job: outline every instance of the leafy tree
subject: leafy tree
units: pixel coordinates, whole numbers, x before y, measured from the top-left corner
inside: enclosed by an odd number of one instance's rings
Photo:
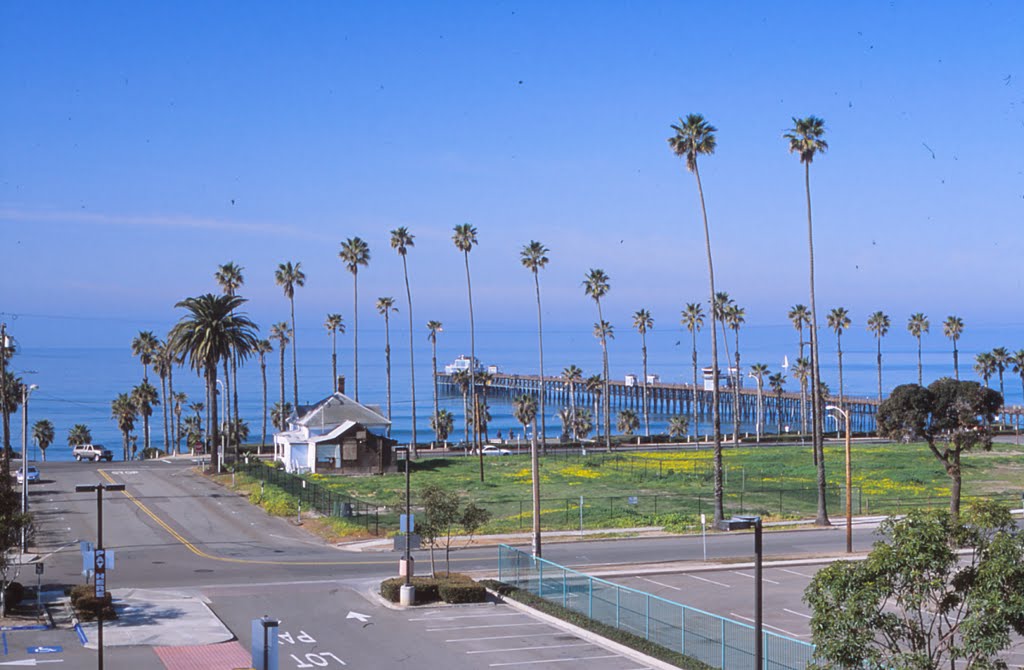
[[[390,324],[390,317],[391,313],[397,313],[398,309],[394,305],[394,299],[391,297],[378,297],[376,304],[377,312],[384,317],[385,328],[386,389],[387,409],[389,422],[392,415],[391,372]],[[388,428],[388,435],[390,435],[390,422]]]
[[[685,326],[691,335],[692,345],[692,359],[693,389],[694,395],[692,408],[695,433],[699,435],[699,413],[698,364],[696,340],[696,335],[704,324],[704,316],[702,307],[700,303],[687,303],[681,314],[681,324]]]
[[[390,243],[392,248],[396,250],[402,259],[405,284],[407,296],[409,332],[411,390],[411,456],[416,458],[417,452],[416,441],[417,443],[415,376],[413,337],[413,314],[410,285],[407,264],[407,257],[408,249],[414,246],[414,236],[403,226],[391,231]]]
[[[670,417],[668,427],[670,438],[677,440],[681,439],[687,436],[689,427],[689,418],[681,414]]]
[[[297,343],[294,301],[295,287],[304,287],[306,278],[301,268],[301,263],[288,261],[279,265],[275,272],[275,284],[281,286],[285,297],[289,300],[291,319],[292,356],[293,370],[293,405],[298,408],[297,358]]]
[[[950,511],[954,518],[959,515],[962,477],[961,454],[976,448],[987,451],[991,449],[991,422],[1002,404],[1002,395],[975,382],[942,378],[925,387],[911,384],[896,387],[888,399],[879,406],[877,414],[879,433],[889,438],[907,442],[919,439],[925,440],[931,452],[942,464],[951,480],[951,498]]]
[[[569,433],[574,441],[578,440],[579,438],[575,431],[576,399],[576,385],[582,383],[582,371],[577,365],[571,365],[563,369],[562,376],[568,386],[569,392],[570,409],[569,424]]]
[[[845,403],[843,376],[843,355],[841,343],[841,338],[843,331],[851,326],[851,320],[846,309],[842,307],[836,307],[831,310],[827,317],[828,326],[833,330],[837,338],[837,351],[839,383],[839,402],[841,406]]]
[[[455,531],[460,529],[470,537],[490,519],[490,513],[470,502],[463,505],[458,493],[447,490],[432,484],[423,488],[420,494],[420,500],[423,510],[423,518],[418,525],[421,536],[430,548],[431,562],[431,571],[436,574],[434,550],[439,544],[444,547],[446,572],[450,572],[450,550]]]
[[[673,125],[672,129],[676,133],[667,140],[674,154],[685,159],[687,170],[695,175],[702,214],[708,272],[710,305],[714,306],[716,293],[707,212],[698,165],[698,155],[711,156],[717,147],[716,130],[701,114],[690,114],[684,119],[680,119],[679,125]],[[716,527],[724,518],[723,478],[719,397],[717,329],[713,312],[710,325],[711,339],[712,393],[712,412],[714,451],[714,523]]]
[[[261,448],[266,444],[267,428],[268,402],[268,389],[266,373],[266,355],[273,351],[273,347],[270,341],[266,339],[256,341],[255,352],[258,356],[261,373],[262,401],[261,426]]]
[[[768,381],[770,387],[776,398],[777,416],[778,425],[777,428],[777,434],[781,436],[783,432],[782,421],[782,399],[786,378],[782,372],[769,376]]]
[[[929,332],[930,323],[926,315],[919,312],[912,315],[908,318],[907,328],[908,332],[917,339],[918,377],[918,385],[923,385],[922,376],[922,335]]]
[[[882,365],[881,338],[887,334],[891,323],[889,316],[881,311],[877,311],[870,315],[867,321],[867,327],[868,331],[873,333],[876,339],[877,351],[878,393],[878,400],[882,402]]]
[[[535,285],[535,293],[537,306],[539,373],[542,386],[542,391],[539,395],[540,406],[539,410],[541,426],[542,449],[546,453],[547,442],[545,397],[547,393],[543,391],[544,377],[543,348],[543,334],[541,304],[539,281],[539,271],[545,267],[549,261],[547,254],[549,250],[540,242],[532,240],[529,244],[523,246],[520,252],[520,261],[523,266],[532,272]]]
[[[30,535],[32,530],[31,515],[21,513],[21,494],[11,486],[9,473],[4,473],[3,480],[0,484],[0,615],[8,615],[8,605],[6,598],[9,584],[17,578],[21,568],[21,562],[17,557],[16,549],[20,547],[22,530],[25,529],[26,535]]]
[[[40,450],[42,462],[46,462],[46,449],[54,442],[55,436],[55,432],[53,424],[47,419],[42,419],[35,422],[32,429],[32,438]]]
[[[760,363],[756,363],[751,366],[749,375],[754,378],[757,384],[757,400],[756,431],[758,442],[763,431],[764,413],[763,393],[765,377],[769,372],[767,365]]]
[[[531,440],[531,482],[532,504],[532,547],[534,556],[541,557],[540,501],[538,445],[536,425],[536,420],[538,407],[536,398],[528,394],[524,394],[517,397],[513,402],[513,409],[515,418],[523,427],[524,435],[527,431],[527,427],[532,425],[533,429]]]
[[[428,339],[431,343],[432,355],[433,408],[433,417],[437,417],[439,412],[439,398],[436,345],[438,333],[443,331],[443,326],[442,322],[435,320],[429,320],[426,325],[428,332]],[[389,377],[388,386],[390,391],[390,379]],[[436,439],[441,440],[438,435]]]
[[[331,384],[332,392],[339,391],[337,367],[336,339],[339,332],[345,334],[345,327],[342,315],[337,313],[329,313],[325,319],[324,326],[331,338],[331,347],[332,351],[331,358],[332,371]]]
[[[354,398],[358,403],[359,397],[358,348],[358,271],[360,266],[367,267],[370,260],[370,252],[368,244],[358,236],[342,241],[339,257],[353,277],[353,352],[354,378],[353,382]]]
[[[645,434],[648,438],[650,435],[649,406],[647,385],[648,375],[646,337],[648,330],[652,329],[654,325],[654,321],[647,309],[641,309],[633,314],[633,326],[641,336],[642,344],[642,369],[643,377],[642,381],[643,407]]]
[[[901,520],[891,516],[879,528],[883,537],[864,561],[838,561],[817,572],[803,598],[812,610],[811,629],[821,668],[844,668],[934,670],[959,667],[976,668],[1006,668],[1006,662],[998,656],[1011,645],[1011,633],[1024,634],[1024,537],[1015,526],[1008,511],[988,502],[971,507],[965,524],[947,512],[913,511]]]
[[[957,343],[963,333],[964,327],[963,321],[960,317],[953,315],[949,315],[943,324],[943,334],[953,342],[953,357],[955,378],[959,379]]]
[[[74,424],[69,430],[67,438],[69,446],[73,447],[92,443],[92,437],[90,429],[84,424]]]
[[[129,460],[129,444],[130,434],[134,427],[138,411],[138,406],[130,395],[125,393],[121,393],[112,401],[111,410],[112,417],[115,421],[122,435],[123,457],[124,462]]]
[[[3,461],[3,467],[9,475],[9,461],[11,456],[9,423],[11,415],[18,411],[21,404],[22,390],[24,384],[21,378],[5,370],[0,378],[0,391],[3,399],[2,404],[3,418],[5,422],[5,430],[4,434],[7,441],[4,446]],[[5,476],[0,470],[0,480]]]
[[[621,409],[618,414],[616,426],[617,430],[625,435],[632,436],[634,432],[639,426],[639,419],[635,411],[629,408]]]
[[[441,442],[447,442],[449,436],[454,426],[454,416],[447,410],[442,409],[437,412],[431,420],[431,426],[435,432],[437,440]]]

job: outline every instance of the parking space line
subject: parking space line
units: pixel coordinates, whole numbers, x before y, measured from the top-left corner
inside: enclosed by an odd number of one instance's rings
[[[772,629],[794,638],[808,637],[808,634],[799,634],[791,632],[781,628],[764,623],[762,623],[763,627]],[[731,612],[730,611],[730,616],[753,623],[754,619]]]
[[[737,571],[731,571],[735,574],[747,577],[753,580],[755,577],[752,575],[743,572]],[[762,581],[773,584],[778,585],[781,583],[779,582],[765,578],[762,578]]]
[[[487,637],[462,638],[445,640],[446,643],[465,642],[485,641],[505,639],[516,639],[537,637],[566,635],[567,633],[558,631],[543,633],[519,635],[489,636]]]
[[[783,611],[795,615],[806,618],[806,619],[810,619],[813,618],[809,615],[799,612],[787,608],[783,608]]]
[[[489,625],[460,626],[437,628],[427,628],[426,631],[431,632],[453,630],[464,630],[490,628],[498,628],[518,626],[527,626],[548,625],[543,622],[529,622],[527,623],[497,624]]]
[[[719,582],[690,574],[685,575],[694,579],[710,583],[719,586],[726,588],[731,588],[731,585]]]
[[[789,573],[795,575],[810,579],[813,579],[813,575],[809,575],[797,571],[791,570],[784,568],[780,568],[781,571]]]
[[[682,591],[683,589],[672,585],[659,582],[655,580],[643,577],[640,577],[641,580],[649,582],[663,587],[668,588],[679,591]]]
[[[533,664],[544,663],[552,663],[594,660],[612,658],[623,658],[617,655],[601,655],[603,656],[579,657],[566,658],[558,659],[538,660],[517,662],[495,663],[490,664],[490,667],[502,667]]]
[[[550,649],[557,649],[573,647],[590,646],[597,646],[593,643],[585,642],[584,643],[555,645],[544,645],[536,646],[498,649],[476,650],[466,651],[465,654],[475,654],[492,653],[511,652],[531,650]]]
[[[492,612],[479,614],[448,616],[438,616],[420,617],[408,619],[408,621],[414,622],[419,621],[444,621],[468,618],[495,617],[521,616],[526,616],[526,614],[521,612],[501,613],[496,614]]]

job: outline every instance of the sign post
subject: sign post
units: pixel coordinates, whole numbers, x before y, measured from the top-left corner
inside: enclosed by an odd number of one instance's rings
[[[706,515],[703,513],[701,513],[700,518],[702,529],[703,558],[704,562],[707,563],[706,540]]]
[[[35,573],[37,577],[37,609],[42,610],[41,597],[41,577],[44,571],[44,563],[37,563],[35,566]]]
[[[125,491],[125,484],[105,484],[101,483],[96,485],[76,485],[75,492],[95,492],[97,504],[97,539],[93,554],[94,583],[95,587],[97,626],[97,666],[98,670],[104,669],[103,618],[103,605],[106,593],[105,580],[105,573],[107,565],[106,553],[103,548],[103,531],[102,494],[104,490],[111,491]]]

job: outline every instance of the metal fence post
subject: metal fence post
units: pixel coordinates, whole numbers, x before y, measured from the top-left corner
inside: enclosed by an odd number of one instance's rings
[[[537,564],[538,578],[537,583],[538,587],[538,591],[537,595],[543,599],[543,563],[541,559],[537,559]]]
[[[498,581],[501,582],[503,581],[502,577],[503,577],[502,573],[503,559],[504,548],[499,544],[498,560],[499,558],[498,569]]]
[[[720,617],[720,622],[721,632],[720,636],[721,652],[721,668],[724,670],[726,669],[726,660],[725,627],[725,619]]]
[[[647,594],[645,600],[645,639],[650,640],[650,594]]]
[[[563,607],[567,608],[567,599],[568,595],[567,582],[567,571],[563,568]]]
[[[680,653],[685,655],[686,643],[686,637],[685,633],[686,629],[686,618],[685,620],[686,607],[682,606],[680,609],[681,614],[680,625],[680,632],[681,636],[680,643]]]
[[[620,623],[620,594],[621,590],[617,585],[615,590],[616,594],[615,620],[615,626],[618,630]]]
[[[593,619],[593,577],[588,577],[589,592],[588,605],[588,617]]]

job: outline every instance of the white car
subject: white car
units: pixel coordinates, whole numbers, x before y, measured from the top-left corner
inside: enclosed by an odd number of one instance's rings
[[[27,479],[29,483],[36,483],[40,481],[40,473],[37,467],[31,465],[27,467]],[[19,468],[16,473],[17,484],[23,484],[26,476],[25,473],[26,469],[22,468]]]
[[[482,452],[485,455],[511,455],[511,451],[507,449],[494,446],[484,446]]]

